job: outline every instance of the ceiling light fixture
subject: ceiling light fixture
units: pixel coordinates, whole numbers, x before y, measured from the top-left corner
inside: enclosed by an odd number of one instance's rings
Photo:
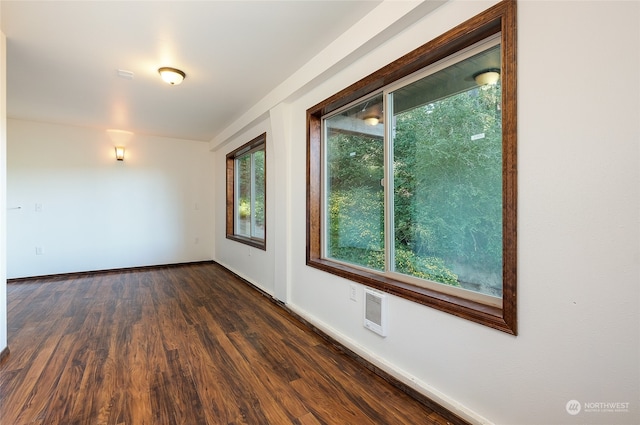
[[[473,75],[473,77],[477,84],[481,86],[486,85],[491,85],[495,84],[499,81],[500,77],[500,70],[495,68],[487,69],[477,73]]]
[[[170,67],[162,67],[158,69],[158,71],[164,81],[171,85],[177,85],[181,83],[186,76],[184,72],[178,69]]]
[[[376,116],[368,116],[364,118],[365,123],[372,126],[377,125],[380,121],[378,117]]]

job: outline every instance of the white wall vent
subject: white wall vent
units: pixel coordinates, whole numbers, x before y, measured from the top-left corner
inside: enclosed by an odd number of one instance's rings
[[[364,327],[384,337],[387,336],[388,321],[387,306],[387,295],[369,288],[364,288]]]

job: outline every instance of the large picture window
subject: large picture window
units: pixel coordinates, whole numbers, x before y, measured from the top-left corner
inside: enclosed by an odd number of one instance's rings
[[[332,97],[308,111],[308,264],[379,289],[515,334],[516,254],[515,3],[507,0]]]
[[[265,227],[266,175],[265,171],[266,149],[266,133],[247,143],[226,156],[227,174],[227,217],[226,228],[227,238],[231,239],[262,249],[266,249],[265,239],[266,231]]]

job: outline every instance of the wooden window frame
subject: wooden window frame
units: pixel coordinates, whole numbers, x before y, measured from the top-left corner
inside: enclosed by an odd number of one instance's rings
[[[306,261],[307,265],[374,288],[510,334],[517,335],[517,165],[516,28],[516,0],[504,0],[483,12],[323,101],[307,110],[307,244]],[[501,33],[502,57],[501,61],[503,154],[503,291],[501,307],[491,306],[464,298],[416,286],[322,257],[322,160],[322,117],[344,106],[498,33]]]
[[[255,138],[226,155],[226,238],[232,240],[266,251],[267,234],[266,211],[266,183],[267,177],[266,162],[267,158],[266,149],[266,132]],[[235,217],[236,217],[235,204],[235,162],[237,158],[249,152],[260,148],[264,148],[265,154],[265,174],[264,178],[265,184],[265,219],[264,229],[265,235],[263,239],[253,238],[236,234]]]

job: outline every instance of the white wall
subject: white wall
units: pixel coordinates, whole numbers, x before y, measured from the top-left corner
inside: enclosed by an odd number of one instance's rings
[[[126,147],[125,161],[115,161],[114,143],[105,131],[85,128],[8,119],[7,152],[8,253],[7,258],[8,278],[209,260],[212,250],[212,219],[211,156],[206,143],[149,136],[133,135]],[[43,255],[36,255],[36,247],[41,247]]]
[[[286,285],[284,299],[290,307],[374,363],[471,421],[504,424],[639,423],[640,390],[640,176],[639,172],[640,102],[640,2],[546,2],[524,1],[518,2],[518,187],[519,199],[518,222],[518,303],[519,335],[515,337],[396,297],[390,299],[389,337],[381,338],[362,327],[362,286],[358,286],[358,302],[349,301],[349,281],[305,266],[306,109],[485,9],[496,1],[474,2],[452,0],[433,12],[400,29],[389,39],[387,30],[378,47],[361,56],[338,57],[341,66],[324,65],[327,72],[322,78],[299,76],[285,92],[293,94],[270,112],[271,128],[279,128],[277,117],[290,123],[288,132],[280,131],[274,149],[288,159],[284,172],[267,170],[269,185],[267,200],[280,199],[278,205],[271,204],[268,214],[288,218],[286,228],[278,227],[267,235],[288,257],[283,261],[268,250],[259,265],[245,255],[231,267],[262,285],[255,268],[276,262],[277,285]],[[224,206],[222,157],[240,142],[235,136],[223,141],[216,140],[216,260],[230,247],[219,227]],[[628,403],[628,412],[586,412],[569,416],[565,404],[574,399],[582,403]],[[226,134],[260,111],[248,111]],[[224,265],[233,261],[224,256]]]

